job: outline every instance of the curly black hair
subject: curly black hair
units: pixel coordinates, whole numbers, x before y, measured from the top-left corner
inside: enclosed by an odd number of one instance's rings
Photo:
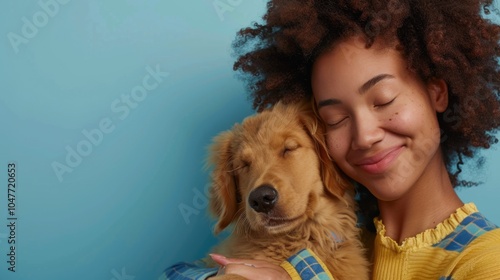
[[[270,0],[262,22],[240,30],[232,46],[238,57],[233,67],[247,83],[254,108],[260,111],[278,102],[295,102],[312,96],[311,81],[311,69],[315,59],[337,42],[356,35],[363,35],[368,49],[376,40],[393,43],[406,59],[410,70],[417,74],[424,81],[434,78],[440,78],[446,81],[449,93],[449,106],[445,112],[437,115],[443,136],[441,146],[453,186],[476,184],[472,182],[458,179],[464,157],[471,159],[476,156],[479,149],[486,149],[499,140],[494,136],[500,125],[500,102],[499,93],[500,77],[498,60],[500,53],[500,26],[485,17],[494,8],[492,0],[276,0]],[[360,186],[360,197],[375,201],[366,189]],[[374,211],[373,203],[365,203],[369,213]]]

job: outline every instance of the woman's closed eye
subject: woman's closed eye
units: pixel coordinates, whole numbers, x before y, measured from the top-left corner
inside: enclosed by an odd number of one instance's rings
[[[381,102],[377,104],[374,105],[375,108],[382,108],[387,106],[391,104],[395,101],[396,97],[395,97],[390,100],[386,102]]]
[[[328,127],[333,128],[340,126],[347,118],[348,120],[348,116],[345,116],[329,121],[324,122],[326,123]]]

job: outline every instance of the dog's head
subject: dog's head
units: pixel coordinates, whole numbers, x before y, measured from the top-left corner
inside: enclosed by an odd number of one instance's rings
[[[324,128],[318,121],[309,103],[289,104],[285,105],[278,103],[270,109],[246,118],[241,124],[237,124],[230,130],[219,134],[215,139],[210,151],[209,164],[213,166],[212,176],[212,185],[210,189],[210,209],[218,220],[215,229],[216,234],[233,222],[236,228],[247,228],[272,234],[289,231],[313,216],[320,196],[329,196],[342,199],[345,190],[351,186],[348,180],[338,171],[329,158],[324,138]]]

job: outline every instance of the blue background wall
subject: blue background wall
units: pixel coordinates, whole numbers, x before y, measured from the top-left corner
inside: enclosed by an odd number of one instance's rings
[[[234,77],[230,45],[237,30],[260,18],[264,11],[266,1],[232,0],[173,1],[146,0],[83,1],[43,0],[39,1],[3,1],[0,13],[0,78],[2,86],[0,96],[0,279],[125,279],[130,276],[136,279],[156,279],[165,267],[179,260],[191,261],[203,256],[216,241],[211,232],[213,222],[206,216],[206,199],[203,195],[208,176],[202,169],[206,148],[213,136],[252,113],[241,82]],[[499,180],[500,153],[497,147],[486,153],[487,163],[482,172],[473,175],[486,183],[481,188],[459,191],[465,201],[475,200],[483,212],[500,225],[500,213],[494,208],[500,197]],[[7,163],[16,163],[16,209],[12,216],[7,212]],[[8,272],[9,235],[8,217],[16,218],[16,273]],[[192,212],[183,215],[181,210]]]

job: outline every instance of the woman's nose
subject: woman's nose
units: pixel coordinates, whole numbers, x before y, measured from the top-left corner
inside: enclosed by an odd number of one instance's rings
[[[375,117],[371,116],[367,116],[365,117],[356,119],[352,128],[352,138],[351,149],[356,150],[370,149],[372,145],[382,140],[384,134],[384,130],[380,126],[380,122]]]

